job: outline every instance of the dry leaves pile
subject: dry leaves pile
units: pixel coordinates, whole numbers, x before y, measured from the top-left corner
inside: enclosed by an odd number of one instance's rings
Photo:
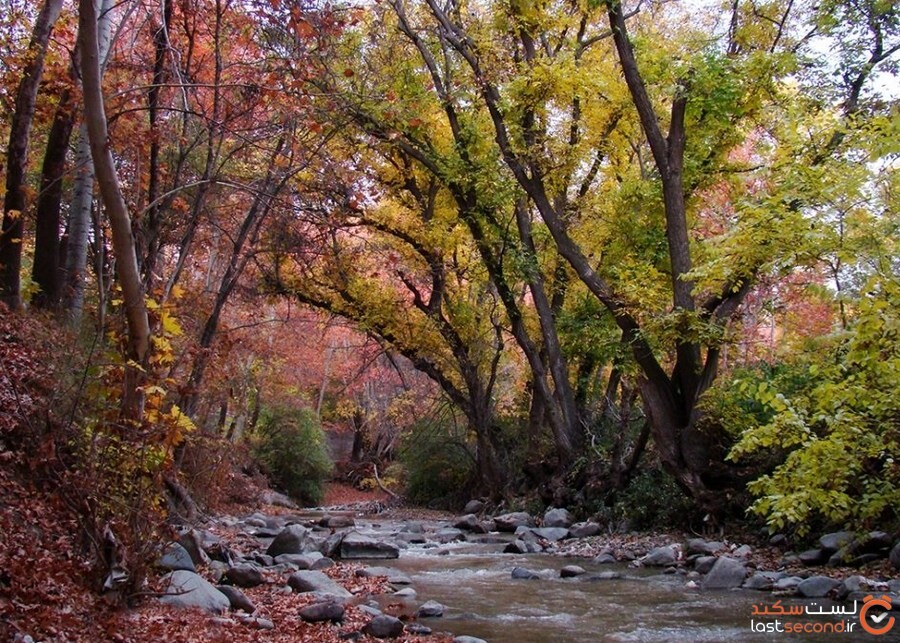
[[[65,508],[57,503],[51,495],[29,488],[16,480],[11,470],[4,464],[0,466],[0,641],[14,640],[17,635],[30,635],[35,641],[74,642],[114,641],[118,643],[160,641],[168,642],[225,641],[309,642],[336,643],[359,631],[371,618],[353,605],[347,608],[343,622],[311,624],[301,621],[297,611],[309,602],[310,598],[284,591],[285,577],[270,575],[266,584],[242,590],[258,608],[254,614],[275,624],[274,630],[260,630],[239,620],[234,614],[217,617],[197,610],[179,609],[158,604],[150,595],[158,588],[152,586],[136,608],[126,610],[113,608],[92,588],[88,563],[80,556],[75,523],[65,519]],[[360,578],[353,575],[358,566],[341,564],[325,571],[358,597],[353,602],[363,602],[367,596],[391,591],[384,578]],[[444,642],[453,637],[437,635],[424,637],[407,635],[394,640]],[[361,634],[356,641],[373,642],[379,640]],[[243,543],[236,540],[228,544],[241,551]],[[221,536],[234,536],[222,530]]]

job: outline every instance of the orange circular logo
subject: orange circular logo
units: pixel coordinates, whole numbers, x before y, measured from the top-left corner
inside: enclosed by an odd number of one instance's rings
[[[893,627],[895,623],[895,618],[889,615],[892,605],[890,596],[884,595],[878,599],[870,595],[865,597],[859,615],[860,621],[862,626],[865,631],[873,635],[883,635],[888,633]],[[868,613],[872,607],[880,607],[885,610],[875,614],[869,615]]]

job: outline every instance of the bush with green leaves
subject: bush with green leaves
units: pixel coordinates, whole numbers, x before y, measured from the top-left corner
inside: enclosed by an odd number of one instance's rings
[[[269,476],[271,481],[298,502],[306,504],[319,504],[324,494],[324,482],[330,477],[333,465],[328,454],[325,434],[315,413],[305,408],[274,407],[264,409],[251,440],[254,454]]]
[[[692,520],[701,518],[694,508],[692,502],[678,486],[674,479],[660,467],[642,471],[635,476],[624,490],[620,493],[613,509],[613,515],[618,519],[628,520],[630,528],[639,530],[652,529],[686,529],[691,527]]]
[[[858,530],[869,528],[889,529],[900,522],[900,339],[900,281],[890,276],[870,283],[865,296],[858,303],[854,321],[846,332],[836,335],[818,365],[810,366],[811,384],[806,390],[787,395],[766,382],[745,386],[744,393],[771,409],[771,419],[746,431],[728,456],[735,461],[766,450],[783,449],[788,455],[770,475],[764,475],[748,486],[757,499],[750,509],[765,518],[771,530],[793,529],[802,536],[814,526],[845,526]]]
[[[452,508],[465,502],[475,473],[475,463],[466,441],[465,430],[457,425],[452,418],[442,417],[420,420],[404,437],[400,452],[400,459],[406,470],[406,495],[409,501],[415,504],[438,508]]]

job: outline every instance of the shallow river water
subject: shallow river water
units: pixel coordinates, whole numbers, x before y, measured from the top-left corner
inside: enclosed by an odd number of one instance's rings
[[[467,542],[431,547],[412,545],[396,560],[372,562],[401,571],[410,577],[419,601],[435,600],[446,606],[444,617],[420,620],[435,630],[480,637],[492,643],[637,642],[687,642],[696,643],[798,641],[809,643],[844,641],[900,642],[900,630],[878,637],[862,632],[857,615],[753,616],[754,605],[763,610],[779,599],[768,593],[747,591],[705,591],[687,588],[684,575],[664,575],[658,570],[635,568],[624,565],[594,565],[588,560],[540,554],[511,555],[502,553],[503,545]],[[844,633],[793,633],[752,630],[789,621],[818,627],[843,621]],[[620,572],[623,578],[611,580],[560,579],[559,569],[572,563],[582,566],[589,572]],[[511,569],[518,566],[540,573],[540,580],[519,580],[511,578]],[[813,605],[809,600],[783,598],[781,605],[786,609]],[[821,599],[816,602],[826,611],[837,604]],[[375,531],[392,531],[391,525],[381,525]]]

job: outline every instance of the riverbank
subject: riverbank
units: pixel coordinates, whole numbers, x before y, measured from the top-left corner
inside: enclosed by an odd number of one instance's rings
[[[379,640],[378,636],[396,635],[395,640],[445,642],[455,638],[443,632],[450,621],[434,616],[445,607],[428,603],[437,594],[445,600],[456,630],[490,625],[501,632],[534,620],[543,627],[568,618],[582,628],[585,614],[569,613],[576,599],[590,605],[612,596],[632,595],[634,601],[647,599],[644,629],[699,605],[749,615],[750,603],[821,596],[825,601],[854,600],[854,592],[900,593],[897,572],[886,559],[873,560],[861,567],[807,566],[785,547],[748,534],[711,540],[684,533],[611,533],[590,522],[551,527],[564,512],[535,517],[524,514],[491,516],[482,511],[463,516],[415,508],[391,506],[386,494],[332,485],[326,498],[327,510],[299,510],[277,494],[263,495],[267,503],[225,506],[215,517],[181,531],[169,552],[175,557],[154,573],[137,608],[116,610],[88,588],[72,525],[53,522],[53,498],[25,489],[4,475],[0,486],[0,571],[0,639],[23,641],[306,641]],[[202,584],[214,602],[202,607],[174,607],[185,595],[186,582]],[[490,615],[464,620],[484,606],[487,595],[501,602]],[[500,613],[517,599],[524,600],[523,613]],[[731,614],[729,637],[744,634]],[[730,586],[746,588],[737,593],[715,593]],[[403,568],[416,573],[416,584],[404,577]],[[728,576],[725,586],[709,582],[711,578]],[[517,585],[528,578],[538,584]],[[385,561],[376,568],[372,557]]]

